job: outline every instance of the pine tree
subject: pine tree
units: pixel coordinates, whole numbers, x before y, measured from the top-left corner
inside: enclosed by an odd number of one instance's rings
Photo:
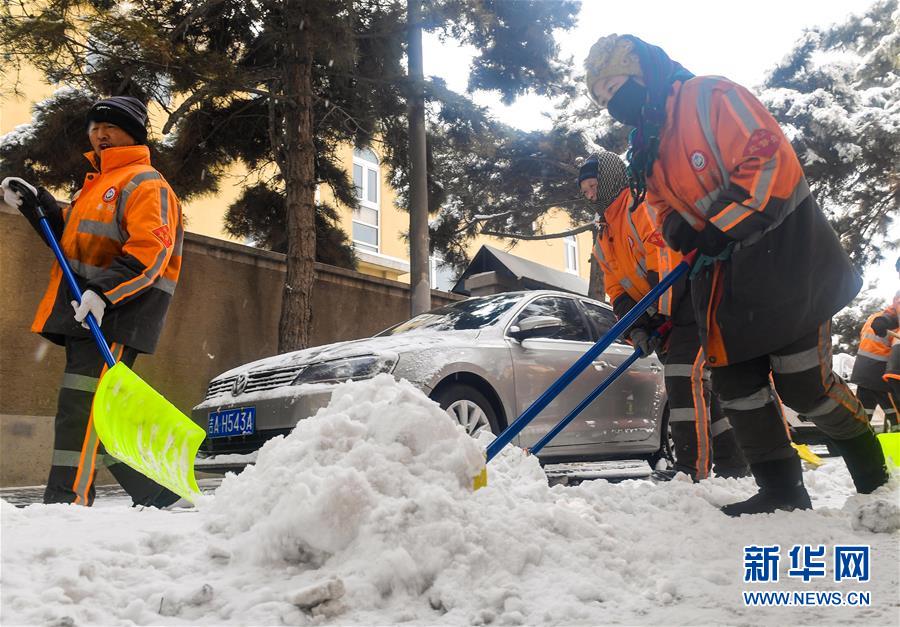
[[[897,0],[881,0],[864,13],[835,26],[808,30],[794,48],[767,76],[762,99],[784,128],[802,162],[808,179],[820,205],[825,209],[851,258],[859,270],[882,259],[884,250],[895,248],[899,242],[887,236],[900,208],[900,17]]]
[[[4,139],[0,170],[30,177],[43,184],[77,187],[82,173],[75,158],[60,154],[59,129],[76,145],[80,122],[73,114],[101,94],[126,94],[157,103],[166,113],[162,139],[153,146],[157,164],[183,198],[216,191],[222,173],[234,163],[246,164],[256,181],[229,211],[228,224],[237,232],[271,245],[282,227],[288,268],[279,333],[279,349],[285,351],[308,345],[311,295],[317,246],[336,237],[318,238],[316,229],[328,225],[329,208],[321,208],[317,225],[314,193],[316,184],[328,184],[342,204],[356,206],[352,182],[336,160],[336,148],[345,144],[364,146],[379,142],[393,182],[405,189],[408,166],[405,119],[403,39],[406,4],[398,0],[279,0],[196,2],[181,0],[136,0],[116,4],[103,0],[70,0],[26,7],[5,5],[0,24],[0,48],[13,67],[26,61],[38,67],[49,80],[73,87],[81,100],[77,110],[74,94],[59,95],[44,107],[55,115],[37,116],[32,126]],[[508,100],[530,88],[550,94],[567,68],[557,60],[552,30],[572,26],[578,5],[571,0],[499,2],[477,0],[444,0],[427,4],[426,26],[480,47],[484,53],[473,65],[472,86],[500,90]],[[273,229],[264,235],[256,230],[269,224]],[[432,176],[432,189],[441,186]]]
[[[558,87],[559,98],[551,130],[528,132],[499,124],[484,115],[480,117],[445,107],[435,128],[439,130],[432,144],[437,169],[450,173],[441,192],[439,216],[432,223],[432,237],[435,247],[443,252],[445,260],[458,268],[466,266],[468,243],[479,233],[509,240],[514,244],[521,240],[556,239],[590,230],[598,208],[583,198],[577,185],[578,169],[585,157],[601,148],[624,154],[627,144],[627,130],[604,113],[600,114],[582,93],[583,78],[570,73]],[[569,230],[548,233],[541,230],[542,217],[551,210],[563,210],[575,227]],[[592,254],[589,295],[604,299],[602,274]],[[461,162],[456,159],[457,153],[465,153],[469,157]]]

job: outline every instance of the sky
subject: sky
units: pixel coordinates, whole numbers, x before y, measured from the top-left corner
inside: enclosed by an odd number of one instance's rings
[[[853,14],[863,13],[873,2],[865,0],[756,0],[752,3],[738,3],[719,0],[644,0],[638,4],[633,1],[583,0],[577,24],[573,29],[556,34],[563,57],[572,57],[579,69],[592,44],[600,37],[610,33],[633,34],[664,49],[673,58],[697,75],[710,74],[721,75],[751,88],[762,83],[767,72],[787,54],[806,29],[825,26],[844,21]],[[426,33],[424,40],[424,73],[444,78],[451,89],[464,92],[474,49],[440,41],[436,35]],[[550,99],[532,95],[523,96],[510,106],[501,105],[499,95],[479,91],[473,100],[489,109],[496,117],[507,124],[529,130],[550,129],[550,121],[543,113],[553,110]],[[866,273],[866,284],[885,299],[889,299],[900,285],[893,265],[900,251],[887,252],[884,262]],[[900,240],[900,221],[895,221],[890,239]],[[632,9],[640,6],[640,18]]]
[[[702,0],[644,0],[641,4],[641,21],[637,20],[631,10],[632,3],[601,0],[584,0],[576,27],[557,34],[562,57],[571,57],[580,69],[592,44],[600,37],[610,33],[634,34],[665,49],[669,55],[694,73],[722,75],[750,87],[760,84],[768,70],[783,58],[806,29],[842,21],[851,14],[863,12],[871,3],[865,0],[756,0],[748,10],[733,2]],[[442,76],[453,90],[464,91],[474,49],[440,41],[436,35],[425,33],[424,74]],[[511,125],[527,129],[549,128],[549,121],[540,113],[550,110],[550,100],[536,96],[525,96],[509,107],[502,105],[496,93],[477,93],[474,100],[491,109],[498,118]]]

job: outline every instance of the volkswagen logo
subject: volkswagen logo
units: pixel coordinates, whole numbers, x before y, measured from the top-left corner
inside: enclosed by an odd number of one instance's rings
[[[243,393],[247,386],[248,380],[248,376],[245,374],[240,374],[236,379],[233,385],[232,390],[232,395],[237,396]]]

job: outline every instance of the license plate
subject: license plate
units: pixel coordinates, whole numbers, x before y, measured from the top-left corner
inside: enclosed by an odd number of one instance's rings
[[[213,412],[209,414],[207,433],[209,438],[225,437],[243,435],[249,435],[255,433],[255,407],[242,407],[223,411]]]

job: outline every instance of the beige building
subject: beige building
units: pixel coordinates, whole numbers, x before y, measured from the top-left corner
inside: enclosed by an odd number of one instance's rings
[[[409,250],[403,235],[408,229],[409,215],[396,205],[396,193],[387,182],[387,174],[376,151],[346,146],[339,154],[356,184],[361,206],[356,212],[347,207],[341,214],[341,225],[353,241],[359,262],[358,270],[363,273],[382,278],[409,282]],[[564,239],[513,242],[480,235],[472,241],[468,251],[470,259],[484,243],[554,269],[578,275],[588,282],[591,233],[586,232]],[[244,181],[243,172],[236,168],[222,179],[218,195],[194,199],[183,206],[187,231],[237,242],[224,231],[225,208],[239,195]],[[24,67],[19,77],[18,94],[13,93],[11,85],[5,86],[0,94],[0,136],[8,133],[17,126],[31,122],[33,104],[50,96],[56,88],[44,82],[38,72]],[[448,291],[454,284],[455,274],[435,258],[432,262],[432,287]],[[573,227],[565,213],[558,210],[547,215],[541,225],[546,233],[566,231]],[[324,201],[333,201],[331,190],[323,185],[317,192],[317,197]],[[154,130],[161,128],[163,121],[151,111],[151,123]]]

